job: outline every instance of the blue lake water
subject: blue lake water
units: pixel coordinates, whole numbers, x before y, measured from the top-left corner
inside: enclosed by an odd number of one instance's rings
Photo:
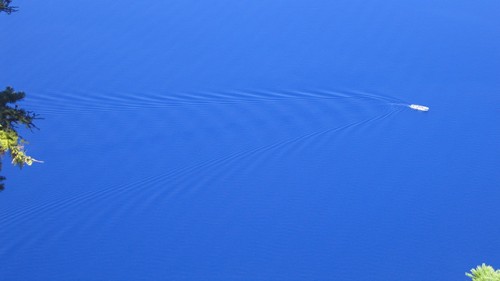
[[[500,1],[220,1],[101,1],[96,5],[87,1],[16,1],[20,12],[0,16],[1,31],[0,88],[9,85],[28,94],[22,106],[42,115],[37,131],[22,134],[29,140],[28,153],[45,162],[20,170],[8,165],[9,159],[3,159],[6,188],[0,195],[0,280],[468,280],[463,273],[483,262],[500,268],[500,175],[499,171]],[[429,112],[418,112],[407,107],[411,102],[431,107]]]

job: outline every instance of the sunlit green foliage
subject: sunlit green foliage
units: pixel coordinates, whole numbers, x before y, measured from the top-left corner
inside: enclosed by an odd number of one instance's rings
[[[35,160],[35,159],[31,157],[26,155],[23,144],[27,142],[23,139],[13,130],[6,131],[0,130],[0,152],[3,156],[8,150],[12,159],[12,163],[17,166],[22,167],[26,164],[31,166]]]
[[[0,0],[0,12],[4,12],[8,14],[12,13],[13,12],[17,11],[17,7],[10,6],[12,0]]]
[[[20,108],[16,103],[17,102],[25,98],[25,92],[15,92],[13,88],[7,87],[5,90],[0,92],[0,158],[3,157],[6,153],[10,154],[13,164],[21,168],[25,165],[31,165],[35,162],[41,162],[27,155],[23,146],[28,142],[18,134],[17,129],[19,125],[23,126],[31,130],[36,127],[33,122],[36,118],[36,114]],[[0,0],[0,12],[4,12],[8,14],[17,11],[17,7],[10,6],[12,0]],[[0,176],[0,190],[4,190],[4,185],[3,183],[6,177]],[[0,159],[0,171],[2,166],[1,158]]]
[[[471,273],[465,273],[466,275],[467,276],[472,278],[472,281],[500,281],[500,270],[495,270],[494,268],[483,263],[481,266],[477,266],[477,268],[473,269],[471,269]]]
[[[33,122],[38,117],[35,113],[21,109],[16,103],[25,97],[25,92],[15,92],[13,88],[7,87],[5,90],[0,92],[0,156],[4,156],[7,152],[11,157],[13,164],[21,168],[25,165],[31,165],[35,162],[40,162],[35,159],[27,155],[24,146],[27,143],[25,139],[18,134],[17,130],[20,125],[30,130],[36,127]],[[0,176],[0,182],[6,178]],[[3,184],[0,183],[0,190],[3,189]]]

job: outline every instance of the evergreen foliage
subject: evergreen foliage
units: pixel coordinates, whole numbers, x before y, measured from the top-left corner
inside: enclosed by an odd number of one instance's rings
[[[471,269],[471,273],[465,273],[466,275],[472,279],[472,281],[500,281],[500,270],[495,270],[494,268],[483,263],[481,266],[477,266],[477,268],[473,269]]]
[[[5,90],[0,92],[0,156],[3,156],[7,152],[10,154],[13,164],[21,168],[25,165],[31,165],[35,162],[40,162],[26,154],[24,146],[27,142],[23,137],[18,134],[17,130],[20,125],[30,130],[36,127],[33,122],[38,116],[34,113],[20,108],[16,103],[25,98],[25,92],[15,92],[12,87],[7,87]],[[3,183],[0,183],[0,190],[4,189]],[[0,176],[0,182],[6,179]]]
[[[4,12],[8,14],[10,14],[17,11],[17,7],[11,6],[10,5],[12,1],[13,0],[0,0],[0,12]]]

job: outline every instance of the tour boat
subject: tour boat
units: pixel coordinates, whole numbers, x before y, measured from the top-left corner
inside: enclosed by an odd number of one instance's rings
[[[415,110],[422,111],[429,111],[429,107],[421,105],[413,104],[412,103],[409,107]]]

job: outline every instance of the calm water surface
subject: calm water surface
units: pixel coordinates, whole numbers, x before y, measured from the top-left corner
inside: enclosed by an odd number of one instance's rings
[[[23,106],[41,114],[40,131],[23,133],[30,142],[27,152],[46,162],[20,171],[5,164],[3,172],[8,178],[6,190],[0,194],[0,280],[467,280],[463,273],[483,261],[500,268],[500,228],[497,222],[500,210],[499,137],[500,5],[498,1],[242,1],[100,1],[98,5],[89,5],[88,1],[18,1],[19,13],[0,16],[2,35],[0,66],[0,87],[11,85],[28,93]],[[432,109],[426,113],[408,109],[410,103],[425,104]]]

